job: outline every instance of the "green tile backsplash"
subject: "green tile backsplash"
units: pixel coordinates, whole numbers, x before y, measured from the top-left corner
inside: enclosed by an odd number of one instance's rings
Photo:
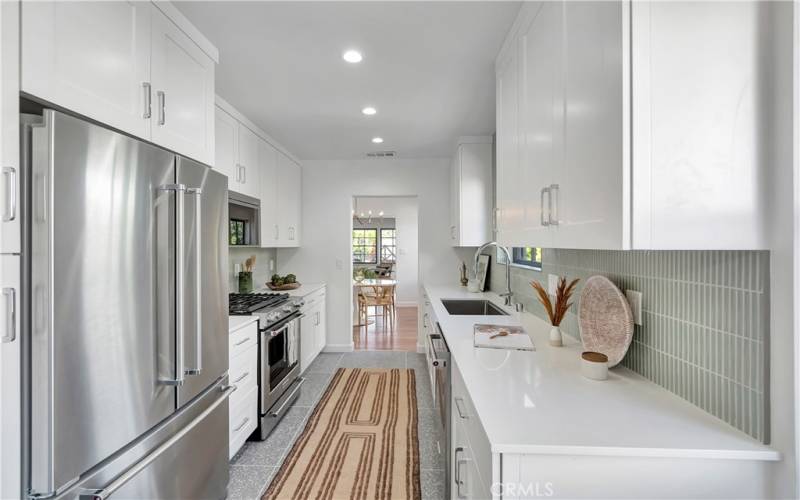
[[[512,267],[512,289],[526,310],[546,319],[544,309],[537,301],[530,282],[533,278],[546,285],[548,273],[581,279],[574,305],[561,325],[564,332],[578,338],[577,304],[582,285],[588,277],[598,274],[608,277],[622,290],[637,290],[643,293],[643,325],[636,325],[632,344],[622,364],[757,439],[769,443],[768,410],[769,277],[769,253],[764,251],[613,251],[544,249],[542,271]],[[505,290],[505,268],[493,258],[490,280],[492,291]]]

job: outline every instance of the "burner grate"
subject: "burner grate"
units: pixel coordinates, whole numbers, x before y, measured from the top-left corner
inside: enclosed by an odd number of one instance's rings
[[[231,293],[229,296],[229,314],[248,314],[269,307],[273,307],[286,301],[290,298],[288,294],[272,293],[255,293],[247,294]]]

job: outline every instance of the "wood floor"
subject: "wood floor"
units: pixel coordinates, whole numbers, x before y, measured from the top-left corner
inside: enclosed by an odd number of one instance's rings
[[[353,338],[356,350],[388,350],[417,352],[417,306],[411,307],[398,307],[394,331],[390,330],[388,320],[385,325],[383,319],[380,315],[374,318],[370,315],[376,314],[371,310],[369,311],[371,324],[366,327],[353,327]]]

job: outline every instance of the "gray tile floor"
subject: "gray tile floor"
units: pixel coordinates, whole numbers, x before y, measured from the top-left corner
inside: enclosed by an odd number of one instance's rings
[[[306,379],[300,397],[266,441],[248,441],[231,461],[231,473],[228,499],[257,499],[264,493],[286,455],[302,430],[309,415],[338,367],[412,368],[416,371],[420,450],[420,474],[422,495],[423,499],[439,500],[444,497],[445,459],[441,433],[437,415],[433,407],[430,384],[423,353],[363,351],[347,353],[321,353],[303,375]]]

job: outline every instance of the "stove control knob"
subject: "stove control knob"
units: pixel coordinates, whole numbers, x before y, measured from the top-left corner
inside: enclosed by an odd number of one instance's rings
[[[285,312],[291,312],[292,310],[292,306],[290,305],[285,305],[287,306],[283,306],[282,309]]]

